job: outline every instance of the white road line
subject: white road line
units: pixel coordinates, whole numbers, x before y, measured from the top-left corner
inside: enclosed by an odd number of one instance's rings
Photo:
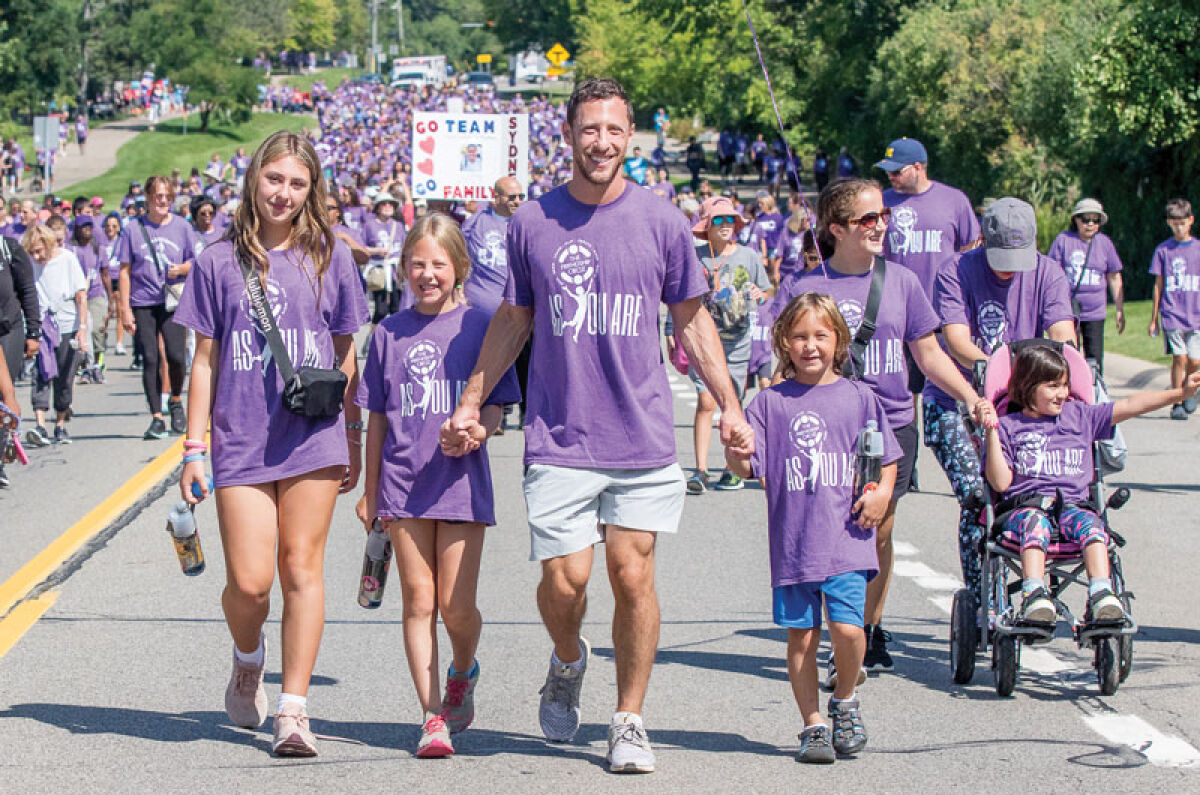
[[[963,586],[958,579],[935,571],[926,565],[917,561],[907,560],[896,560],[893,565],[893,573],[898,576],[914,579],[919,586],[928,590],[949,591],[954,592]]]
[[[1020,665],[1022,669],[1026,669],[1044,675],[1052,675],[1079,670],[1074,666],[1068,664],[1052,653],[1045,649],[1033,647],[1022,646],[1020,653]]]
[[[910,543],[902,541],[893,541],[893,551],[895,555],[900,556],[909,557],[917,555],[919,551],[915,546]]]
[[[1091,729],[1111,742],[1130,747],[1142,754],[1152,764],[1169,767],[1200,767],[1200,752],[1181,738],[1162,733],[1137,716],[1116,714],[1106,714],[1083,717],[1084,721]]]
[[[952,612],[953,597],[945,595],[927,597],[929,601],[949,616]]]

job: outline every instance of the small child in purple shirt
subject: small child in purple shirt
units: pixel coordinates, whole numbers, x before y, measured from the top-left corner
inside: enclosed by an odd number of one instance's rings
[[[418,219],[404,243],[401,263],[414,306],[384,318],[373,333],[356,402],[370,412],[366,448],[365,492],[358,505],[358,515],[368,530],[380,518],[395,547],[403,597],[403,637],[410,670],[425,715],[416,755],[424,759],[453,755],[451,734],[465,730],[474,719],[473,693],[480,671],[475,658],[481,627],[476,595],[485,526],[495,524],[491,478],[486,449],[451,458],[439,448],[439,428],[454,410],[477,359],[492,313],[467,305],[461,290],[470,268],[466,243],[455,220],[438,212]],[[468,432],[482,445],[500,424],[503,404],[521,400],[513,370],[503,376]],[[436,629],[439,612],[454,652],[443,697],[439,692]]]
[[[985,460],[987,481],[1005,500],[1015,497],[1017,506],[1005,520],[1005,536],[1020,544],[1023,576],[1021,618],[1032,623],[1053,623],[1058,613],[1044,585],[1045,559],[1053,526],[1045,506],[1022,504],[1022,497],[1062,500],[1057,519],[1058,531],[1063,540],[1081,545],[1090,589],[1086,615],[1096,621],[1118,621],[1125,617],[1124,607],[1113,592],[1107,550],[1108,536],[1101,518],[1087,503],[1093,474],[1093,442],[1112,437],[1115,424],[1194,396],[1200,384],[1200,373],[1192,373],[1179,388],[1138,393],[1112,404],[1088,404],[1069,398],[1069,365],[1061,352],[1050,345],[1026,347],[1015,355],[1008,390],[1010,412],[997,421],[992,409],[984,421],[987,426]]]
[[[768,524],[775,624],[788,628],[788,671],[804,723],[797,761],[825,764],[863,749],[867,740],[855,691],[867,645],[863,628],[867,581],[878,572],[874,531],[887,512],[901,452],[881,404],[867,385],[839,377],[850,343],[849,329],[831,297],[807,292],[794,298],[782,311],[773,329],[773,344],[785,381],[757,394],[745,414],[755,433],[755,451],[745,458],[726,448],[727,465],[738,476],[764,478],[768,504]],[[820,639],[822,604],[827,608],[839,676],[828,710],[833,726],[832,737],[820,714],[816,657]],[[869,483],[856,500],[853,487],[857,439],[870,420],[883,437],[882,473],[878,483]]]

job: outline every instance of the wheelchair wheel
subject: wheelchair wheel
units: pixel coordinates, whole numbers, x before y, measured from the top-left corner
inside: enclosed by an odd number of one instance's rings
[[[993,672],[997,694],[1002,697],[1010,697],[1016,685],[1019,662],[1019,646],[1014,636],[997,633],[993,647]]]
[[[1119,638],[1110,636],[1096,641],[1095,652],[1095,665],[1100,692],[1104,695],[1113,695],[1117,690],[1120,682],[1119,673]]]
[[[971,681],[975,668],[978,643],[977,599],[974,593],[964,587],[956,592],[953,599],[950,632],[950,662],[953,681],[957,684],[966,684]]]
[[[1133,635],[1121,635],[1118,640],[1118,678],[1120,682],[1124,682],[1128,677],[1132,667],[1133,649]]]

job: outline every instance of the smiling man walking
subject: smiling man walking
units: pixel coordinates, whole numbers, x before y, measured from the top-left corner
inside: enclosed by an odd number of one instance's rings
[[[632,110],[624,90],[612,79],[591,79],[578,84],[568,103],[565,137],[573,152],[573,177],[568,184],[522,206],[511,218],[507,239],[509,275],[505,299],[493,319],[471,379],[455,414],[443,425],[442,447],[449,455],[468,452],[481,401],[513,361],[531,329],[534,333],[529,385],[524,484],[533,559],[543,566],[536,600],[554,647],[538,713],[547,740],[570,742],[580,725],[579,696],[591,646],[580,635],[595,544],[606,541],[606,563],[615,601],[612,629],[616,665],[617,705],[609,733],[608,763],[613,772],[651,772],[656,761],[640,717],[659,636],[659,610],[654,581],[655,543],[659,532],[676,532],[682,510],[685,482],[674,451],[673,399],[661,358],[657,306],[665,301],[691,361],[721,407],[721,442],[738,449],[752,449],[753,437],[735,396],[714,324],[699,302],[708,289],[684,215],[622,176],[624,157],[633,131]]]

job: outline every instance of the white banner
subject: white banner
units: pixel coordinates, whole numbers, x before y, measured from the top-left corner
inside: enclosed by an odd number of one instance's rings
[[[494,183],[503,176],[515,176],[525,190],[529,182],[529,131],[527,114],[473,114],[413,112],[413,198],[458,201],[470,199],[492,201]]]

